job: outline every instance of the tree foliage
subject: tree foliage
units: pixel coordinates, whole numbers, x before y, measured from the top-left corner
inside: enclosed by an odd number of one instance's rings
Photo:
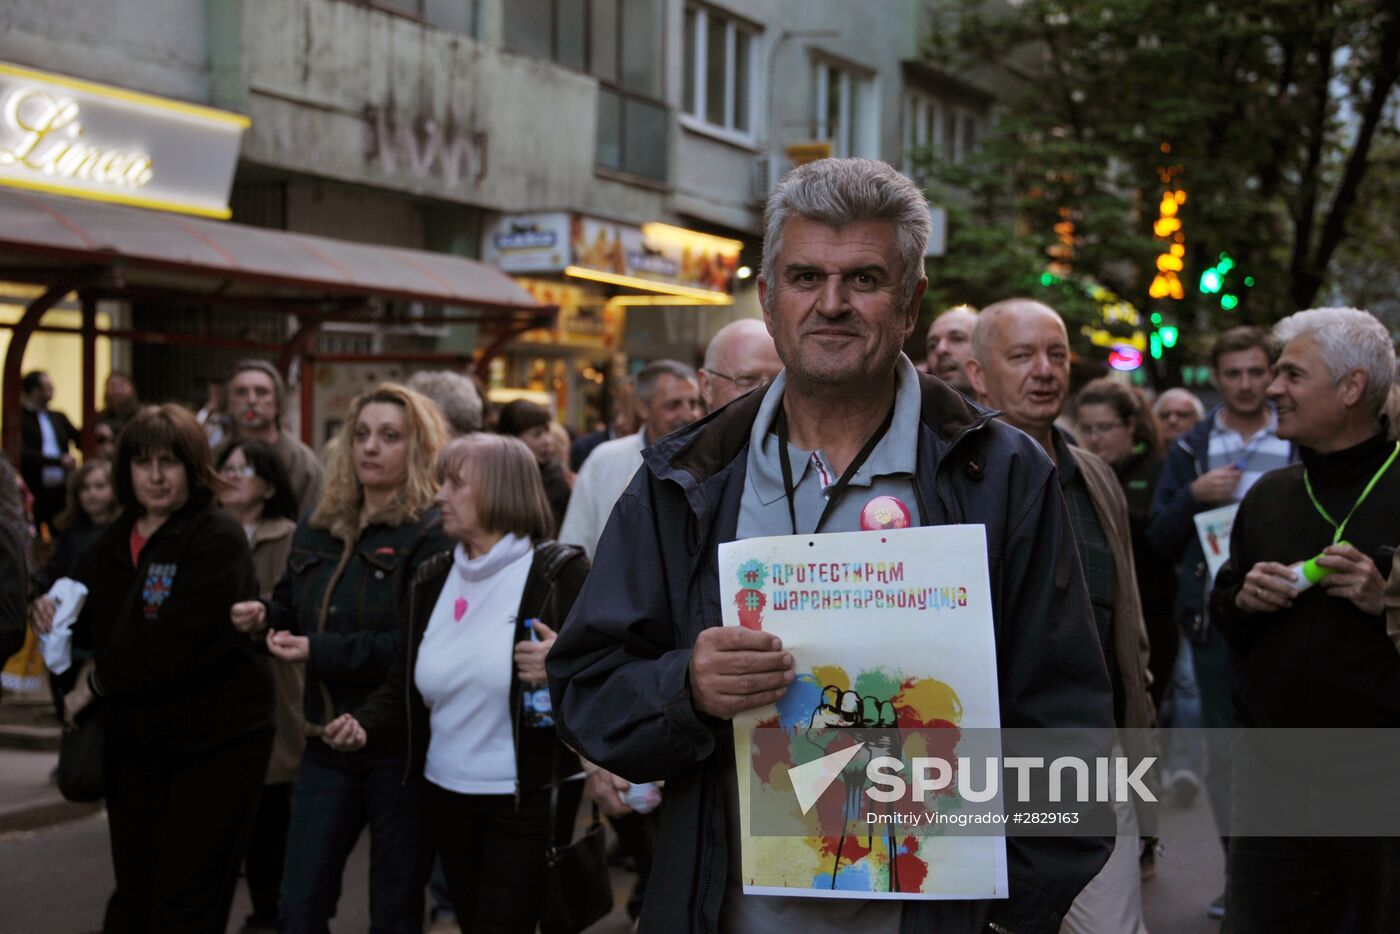
[[[949,205],[949,256],[932,267],[931,293],[938,299],[984,301],[1018,292],[1042,295],[1071,319],[1092,320],[1098,312],[1077,287],[1039,284],[1062,219],[1073,221],[1071,276],[1104,284],[1145,312],[1162,311],[1200,339],[1235,323],[1266,323],[1314,303],[1320,293],[1347,299],[1347,277],[1388,255],[1392,268],[1400,257],[1394,212],[1394,179],[1369,177],[1376,169],[1394,173],[1400,91],[1400,3],[1388,0],[1242,0],[1233,3],[1171,4],[1142,0],[1024,0],[1009,7],[972,0],[936,1],[924,58],[951,73],[996,67],[1015,78],[1001,100],[995,125],[977,152],[957,166],[922,153],[935,202]],[[1186,246],[1183,301],[1155,300],[1147,295],[1164,242],[1152,234],[1166,169],[1188,196],[1180,211]],[[1224,250],[1238,262],[1228,284],[1243,300],[1233,311],[1222,311],[1217,296],[1200,296],[1196,281]],[[1389,242],[1363,245],[1347,238],[1389,238]]]

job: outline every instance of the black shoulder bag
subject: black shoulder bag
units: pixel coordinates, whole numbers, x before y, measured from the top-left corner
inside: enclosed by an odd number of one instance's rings
[[[100,696],[94,696],[92,703],[77,718],[75,726],[64,725],[60,741],[59,758],[54,780],[61,794],[68,801],[85,803],[100,801],[105,797],[106,703]],[[138,568],[132,589],[128,593],[117,620],[119,625],[128,617],[137,594],[142,588],[148,562],[142,562]]]
[[[590,826],[578,840],[570,842],[571,832],[566,830],[562,844],[556,839],[561,781],[559,759],[556,754],[553,759],[548,818],[549,843],[546,853],[545,898],[540,921],[541,934],[576,934],[608,914],[613,908],[613,896],[607,863],[605,835],[597,804],[593,802]],[[557,611],[557,584],[559,572],[571,560],[582,553],[580,549],[548,541],[537,546],[535,560],[543,582],[549,588],[543,605],[551,611],[550,625],[557,631],[563,627]]]

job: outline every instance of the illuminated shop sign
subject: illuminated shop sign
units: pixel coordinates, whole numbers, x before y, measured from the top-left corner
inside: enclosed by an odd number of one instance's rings
[[[250,122],[241,115],[0,63],[0,185],[218,218],[229,217],[228,197],[238,157],[240,138]]]
[[[486,234],[483,259],[510,273],[553,273],[676,297],[676,304],[731,304],[732,285],[742,248],[739,241],[659,223],[648,223],[639,227],[563,212],[501,216]]]

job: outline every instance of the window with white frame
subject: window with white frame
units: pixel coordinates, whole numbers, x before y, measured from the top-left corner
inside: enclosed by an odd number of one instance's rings
[[[684,13],[684,36],[683,113],[709,127],[748,138],[753,135],[759,32],[755,27],[703,5],[687,4]]]
[[[902,140],[903,144],[903,169],[906,174],[913,175],[916,161],[924,161],[930,149],[941,158],[941,147],[943,136],[943,104],[935,99],[914,91],[906,91],[903,102]]]
[[[814,63],[814,135],[816,139],[831,142],[833,157],[877,156],[878,142],[875,131],[877,106],[873,80],[847,67],[822,58],[815,58]]]
[[[942,162],[961,163],[975,149],[984,133],[985,117],[979,112],[943,101],[928,93],[908,88],[903,95],[902,134],[905,173],[911,173],[913,166],[912,154],[924,149]]]

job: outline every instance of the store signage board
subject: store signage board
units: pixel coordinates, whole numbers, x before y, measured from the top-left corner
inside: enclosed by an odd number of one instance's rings
[[[739,241],[660,223],[646,223],[639,227],[565,212],[500,215],[487,231],[483,243],[483,259],[510,274],[558,273],[635,289],[696,298],[697,304],[728,304],[743,244]]]
[[[487,232],[483,240],[483,260],[508,273],[536,273],[561,272],[571,261],[571,240],[570,215],[566,212],[545,212],[541,213],[501,215]]]
[[[577,216],[573,230],[574,266],[643,281],[721,295],[729,293],[742,247],[741,242],[657,223],[645,224],[641,228]]]
[[[221,219],[231,216],[228,201],[242,135],[251,122],[242,115],[7,64],[0,62],[0,185]]]

